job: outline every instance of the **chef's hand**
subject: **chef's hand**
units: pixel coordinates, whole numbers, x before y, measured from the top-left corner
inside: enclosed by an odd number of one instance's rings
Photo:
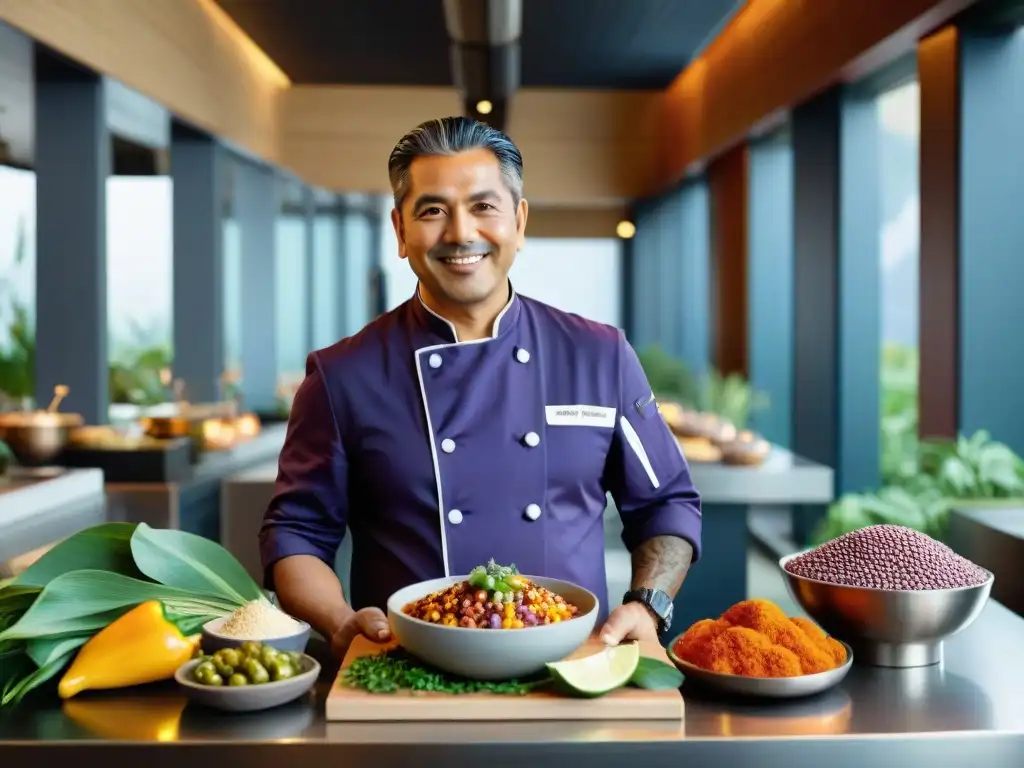
[[[343,660],[355,636],[362,635],[374,642],[386,642],[392,637],[388,620],[384,613],[378,608],[370,607],[354,612],[331,637],[332,654],[339,660]]]
[[[614,646],[624,641],[633,640],[658,642],[658,623],[654,616],[643,604],[636,602],[631,602],[620,606],[612,611],[600,632],[600,640],[607,645]]]

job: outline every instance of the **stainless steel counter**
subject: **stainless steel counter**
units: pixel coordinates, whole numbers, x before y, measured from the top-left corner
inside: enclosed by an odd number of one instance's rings
[[[187,707],[174,689],[162,685],[139,694],[82,697],[77,712],[66,714],[50,699],[0,717],[0,762],[34,764],[72,760],[76,766],[109,764],[115,759],[144,761],[147,768],[186,764],[191,768],[228,765],[273,766],[306,764],[357,766],[424,765],[559,765],[568,760],[585,760],[588,767],[637,764],[681,766],[682,761],[715,760],[717,765],[856,766],[878,765],[1011,766],[1024,764],[1024,621],[992,601],[973,626],[947,643],[944,663],[928,668],[901,670],[855,667],[842,686],[817,698],[790,703],[741,703],[716,700],[684,683],[685,722],[513,723],[344,724],[324,722],[322,686],[317,696],[263,714],[229,715]]]
[[[773,446],[771,453],[762,465],[748,467],[711,463],[691,462],[690,467],[692,481],[700,493],[704,504],[763,505],[828,504],[834,499],[833,469],[797,455],[779,446]]]

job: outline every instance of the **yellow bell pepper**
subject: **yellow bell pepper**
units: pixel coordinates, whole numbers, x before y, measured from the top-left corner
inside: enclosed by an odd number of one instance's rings
[[[78,725],[96,736],[109,739],[164,742],[176,741],[179,735],[181,718],[188,700],[183,694],[175,693],[158,696],[79,698],[65,701],[62,706],[62,712]]]
[[[153,600],[140,604],[97,633],[81,649],[58,685],[58,693],[61,699],[68,699],[83,691],[126,687],[170,679],[179,667],[191,659],[201,636],[187,638],[166,617],[163,606],[159,601]]]

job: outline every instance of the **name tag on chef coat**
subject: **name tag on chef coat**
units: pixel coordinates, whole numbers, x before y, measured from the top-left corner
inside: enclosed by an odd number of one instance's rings
[[[552,405],[545,407],[547,424],[551,426],[566,426],[614,428],[616,411],[615,407],[606,407],[587,405]]]

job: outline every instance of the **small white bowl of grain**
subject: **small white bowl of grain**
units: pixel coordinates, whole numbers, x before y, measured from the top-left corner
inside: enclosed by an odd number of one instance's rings
[[[238,647],[248,641],[255,641],[282,651],[304,652],[310,636],[311,628],[309,624],[291,617],[266,600],[253,600],[242,606],[229,616],[212,620],[203,625],[201,646],[204,654],[211,654],[223,648]]]

